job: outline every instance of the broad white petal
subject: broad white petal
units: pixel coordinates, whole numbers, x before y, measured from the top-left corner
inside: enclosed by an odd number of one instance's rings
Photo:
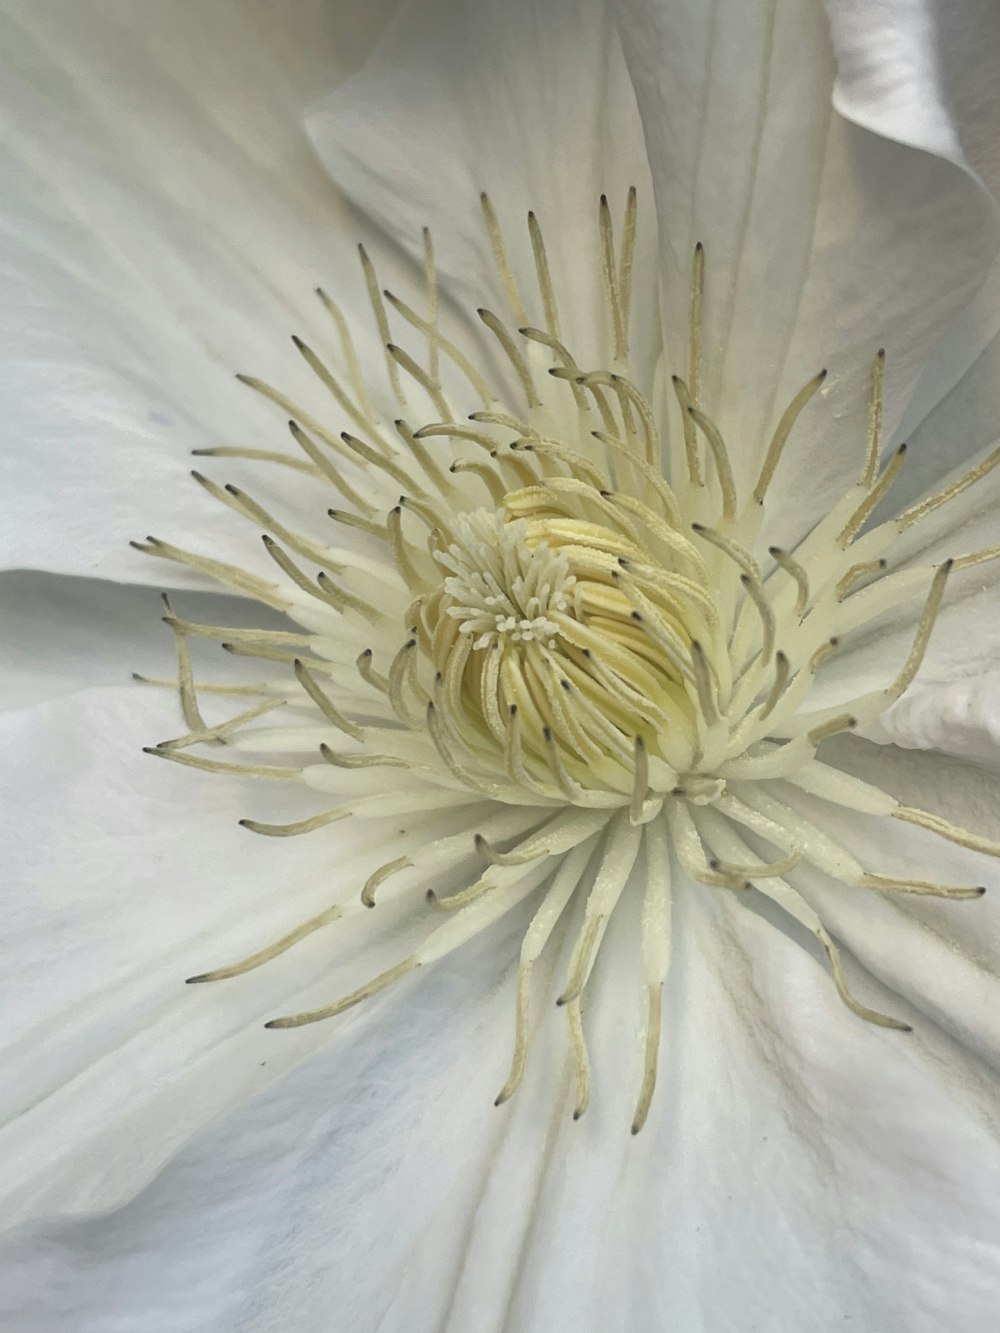
[[[282,420],[232,377],[238,370],[276,379],[294,395],[308,377],[286,337],[328,330],[312,288],[356,267],[342,199],[313,154],[299,122],[303,104],[344,71],[387,5],[345,10],[339,19],[312,0],[280,13],[267,3],[161,4],[141,14],[131,5],[33,4],[7,0],[0,9],[6,72],[0,120],[0,187],[5,245],[0,323],[4,347],[0,392],[5,428],[2,483],[11,503],[0,539],[0,567],[26,567],[155,583],[164,578],[161,566],[128,550],[128,541],[149,531],[182,545],[236,552],[242,534],[185,476],[190,449],[221,444],[282,449]],[[296,498],[295,473],[275,469],[273,487]]]
[[[997,248],[997,206],[971,172],[948,109],[930,80],[933,51],[926,45],[907,77],[908,94],[924,113],[901,126],[874,96],[859,109],[837,79],[825,14],[820,4],[777,6],[770,3],[668,6],[655,0],[622,0],[618,7],[622,38],[646,133],[659,213],[666,335],[672,363],[686,365],[686,308],[691,252],[697,239],[706,244],[705,402],[734,444],[744,476],[753,476],[761,447],[791,396],[823,366],[830,370],[821,401],[808,407],[774,482],[776,508],[807,527],[856,476],[864,455],[863,409],[871,360],[880,344],[888,350],[890,434],[930,349],[981,285]]]
[[[440,966],[365,1039],[346,1031],[310,1061],[203,1131],[132,1201],[117,1211],[21,1233],[4,1248],[4,1299],[29,1331],[82,1333],[132,1322],[150,1333],[260,1333],[275,1327],[321,1327],[333,1309],[345,1328],[601,1333],[608,1329],[771,1327],[824,1333],[845,1319],[863,1333],[894,1327],[970,1333],[988,1324],[998,1296],[1000,1269],[984,1239],[996,1233],[1000,1151],[988,1114],[997,1079],[964,1050],[926,1021],[909,1038],[866,1027],[844,1011],[823,968],[807,951],[731,898],[687,886],[678,894],[678,953],[669,992],[661,1087],[650,1124],[637,1139],[625,1133],[633,1057],[631,1009],[613,989],[635,937],[609,938],[613,965],[589,1018],[595,1082],[592,1110],[576,1125],[568,1118],[563,1069],[543,1042],[531,1084],[500,1112],[489,1106],[510,987],[482,990],[497,963],[484,948]]]

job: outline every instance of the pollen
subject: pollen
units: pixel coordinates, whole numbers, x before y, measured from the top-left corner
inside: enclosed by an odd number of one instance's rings
[[[680,874],[703,891],[761,895],[819,939],[843,1004],[867,1022],[904,1031],[907,1023],[869,1008],[848,989],[838,945],[794,882],[800,864],[872,893],[978,898],[983,886],[929,882],[879,860],[875,848],[844,846],[795,803],[796,792],[849,811],[914,824],[963,847],[997,857],[1000,845],[846,774],[820,756],[828,739],[871,723],[906,691],[921,666],[952,572],[997,558],[998,549],[965,553],[935,566],[902,562],[898,538],[1000,464],[1000,452],[893,520],[871,522],[905,462],[905,447],[883,459],[884,352],[873,356],[867,429],[858,430],[858,480],[802,540],[786,541],[769,493],[784,454],[826,406],[825,370],[819,369],[778,416],[746,493],[737,485],[729,446],[703,398],[702,302],[712,270],[700,245],[692,258],[687,366],[659,366],[655,384],[640,383],[628,349],[638,201],[630,191],[619,232],[602,197],[596,228],[605,298],[604,359],[597,366],[578,360],[562,323],[540,221],[527,218],[534,272],[515,272],[496,208],[483,196],[483,223],[504,305],[477,311],[495,354],[485,361],[442,325],[432,237],[424,232],[423,293],[408,300],[380,288],[371,257],[359,254],[385,363],[363,374],[349,322],[329,294],[318,292],[339,343],[339,355],[324,358],[297,337],[294,345],[330,399],[330,422],[311,414],[262,379],[239,377],[286,415],[294,453],[220,446],[201,455],[238,456],[305,474],[328,510],[328,529],[302,533],[243,491],[194,474],[199,485],[262,533],[274,580],[150,537],[138,549],[185,565],[288,616],[294,629],[260,631],[194,624],[166,609],[179,664],[177,688],[187,732],[149,752],[202,771],[299,784],[336,798],[329,809],[284,826],[244,820],[249,831],[272,838],[316,834],[341,820],[406,815],[415,840],[407,853],[375,868],[364,885],[246,958],[189,980],[224,980],[263,965],[314,933],[396,894],[426,926],[418,949],[356,990],[318,1009],[275,1018],[267,1026],[287,1029],[331,1018],[453,951],[526,901],[535,904],[517,964],[511,1059],[497,1105],[514,1096],[527,1066],[537,1004],[532,972],[562,921],[574,945],[554,1006],[564,1014],[576,1077],[572,1111],[578,1119],[592,1098],[586,1010],[605,930],[624,895],[643,903],[633,979],[647,996],[643,1059],[635,1071],[633,1133],[645,1124],[656,1084],[671,936],[671,883]],[[822,709],[811,702],[815,682],[844,640],[906,602],[914,606],[912,647],[881,688]],[[195,682],[189,647],[196,636],[260,662],[267,678],[256,685]],[[421,840],[419,829],[441,811],[468,812],[466,831]],[[231,718],[209,727],[201,712],[202,695],[243,696]],[[457,891],[441,892],[474,852],[480,868]]]

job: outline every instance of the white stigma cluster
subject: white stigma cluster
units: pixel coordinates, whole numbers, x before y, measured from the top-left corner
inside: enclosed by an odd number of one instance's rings
[[[177,646],[179,694],[188,731],[152,752],[201,770],[296,783],[335,797],[332,807],[288,825],[244,824],[272,838],[314,833],[339,820],[404,816],[416,833],[407,852],[375,868],[355,899],[339,901],[248,958],[191,979],[220,980],[258,967],[333,921],[395,892],[429,917],[424,943],[396,965],[332,1004],[272,1021],[287,1028],[328,1018],[445,955],[530,898],[536,907],[520,953],[511,1064],[498,1103],[521,1083],[530,1043],[533,969],[563,919],[574,943],[560,994],[576,1071],[574,1115],[584,1112],[591,1092],[583,1006],[606,928],[624,894],[643,897],[635,967],[648,998],[644,1056],[636,1075],[634,1132],[644,1124],[655,1087],[663,990],[670,960],[671,875],[678,869],[708,891],[763,894],[822,942],[841,998],[857,1016],[889,1028],[907,1025],[867,1008],[848,991],[836,943],[794,882],[803,861],[838,882],[878,892],[976,898],[982,886],[929,883],[904,866],[873,869],[868,849],[843,846],[796,802],[805,793],[840,808],[915,824],[975,851],[999,855],[998,845],[846,774],[818,754],[827,739],[875,720],[915,678],[952,572],[997,558],[1000,550],[968,552],[937,566],[898,562],[898,538],[1000,463],[1000,452],[889,522],[869,522],[903,464],[903,450],[882,460],[883,355],[875,356],[867,433],[860,431],[858,480],[804,539],[782,544],[782,516],[769,505],[770,485],[800,418],[824,409],[819,371],[776,420],[745,494],[737,486],[727,444],[701,399],[703,252],[693,257],[689,364],[664,377],[669,395],[639,383],[629,360],[629,321],[637,210],[630,192],[619,241],[603,198],[598,228],[607,308],[606,355],[601,366],[580,365],[564,337],[540,225],[528,216],[538,296],[529,302],[512,270],[495,210],[484,196],[484,224],[507,305],[506,317],[480,309],[504,373],[485,371],[440,327],[433,247],[425,234],[426,314],[380,288],[366,253],[361,256],[375,321],[385,346],[385,386],[363,377],[347,321],[330,297],[320,294],[341,340],[340,366],[295,341],[346,427],[336,431],[263,381],[241,377],[288,415],[297,456],[228,448],[202,452],[245,456],[305,472],[334,499],[328,531],[301,533],[242,491],[195,476],[211,494],[265,532],[264,542],[282,577],[272,580],[149,537],[140,549],[189,565],[291,617],[295,629],[259,631],[190,624],[168,611]],[[816,677],[846,637],[908,601],[917,607],[912,648],[883,687],[824,710],[810,703]],[[262,685],[195,685],[188,648],[192,636],[218,638],[228,651],[267,663],[275,675]],[[200,688],[252,698],[224,723],[209,726],[201,711]],[[465,831],[419,835],[444,812],[465,816]],[[389,311],[413,332],[412,349],[392,339]],[[213,758],[211,745],[282,762]],[[513,402],[494,387],[503,379],[520,386]]]
[[[559,624],[550,615],[568,612],[574,580],[565,557],[545,546],[528,546],[526,523],[506,523],[504,514],[484,510],[460,516],[455,525],[455,541],[444,551],[436,553],[437,561],[451,575],[444,580],[443,591],[451,603],[445,612],[458,621],[461,634],[472,636],[475,652],[501,645],[536,642],[552,650],[559,633]]]

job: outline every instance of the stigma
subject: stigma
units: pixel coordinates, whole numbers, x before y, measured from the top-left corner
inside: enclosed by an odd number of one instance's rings
[[[671,880],[679,873],[705,891],[762,895],[821,941],[839,997],[861,1020],[906,1031],[906,1022],[871,1009],[848,989],[838,946],[794,882],[802,862],[840,883],[884,893],[975,899],[984,886],[930,882],[880,862],[873,848],[842,845],[794,800],[803,793],[838,808],[918,825],[953,843],[996,857],[1000,846],[847,774],[821,756],[829,738],[869,725],[901,696],[918,673],[952,574],[1000,555],[1000,549],[962,553],[933,567],[901,563],[899,538],[1000,463],[1000,451],[948,487],[884,522],[871,521],[904,465],[905,447],[883,457],[884,352],[873,355],[867,420],[858,432],[858,478],[804,538],[784,541],[770,486],[786,451],[808,440],[810,416],[826,410],[826,372],[820,368],[778,415],[749,485],[738,487],[729,446],[703,398],[702,302],[710,271],[700,245],[692,258],[688,363],[641,383],[628,348],[638,200],[630,191],[619,229],[603,197],[596,217],[606,318],[602,364],[581,363],[562,323],[540,224],[527,217],[535,271],[515,275],[495,208],[484,195],[483,224],[505,300],[500,311],[478,310],[496,354],[482,365],[441,322],[433,243],[425,232],[423,310],[381,287],[366,251],[360,257],[384,359],[380,381],[362,371],[348,322],[331,297],[318,293],[341,342],[336,365],[296,337],[295,346],[329,395],[339,431],[258,378],[239,377],[284,412],[296,453],[222,448],[200,452],[296,469],[330,497],[327,531],[293,531],[256,498],[195,473],[198,484],[257,528],[280,576],[272,580],[150,537],[139,549],[186,565],[289,616],[295,630],[233,630],[166,617],[175,638],[185,734],[150,752],[207,772],[291,782],[340,798],[327,810],[283,826],[244,821],[250,831],[275,838],[315,833],[340,820],[411,814],[414,828],[440,810],[469,811],[466,831],[424,841],[374,870],[364,885],[247,958],[189,979],[199,983],[247,973],[348,914],[395,893],[427,920],[422,944],[387,971],[322,1008],[276,1018],[267,1026],[286,1029],[330,1018],[451,952],[527,900],[535,904],[518,959],[510,1067],[496,1102],[508,1101],[524,1077],[533,1026],[533,969],[563,919],[575,940],[557,1003],[566,1016],[575,1076],[573,1115],[582,1116],[591,1098],[585,1007],[604,933],[624,895],[643,900],[634,979],[647,995],[644,1052],[634,1091],[633,1133],[646,1122],[656,1082],[670,945]],[[881,687],[826,708],[812,702],[817,679],[844,641],[902,603],[914,604],[912,646]],[[188,647],[191,636],[217,638],[228,651],[265,662],[274,675],[259,686],[196,685]],[[222,724],[206,724],[199,697],[204,690],[253,698]],[[439,891],[474,852],[479,868],[456,892]],[[198,747],[222,746],[250,760],[215,759]]]

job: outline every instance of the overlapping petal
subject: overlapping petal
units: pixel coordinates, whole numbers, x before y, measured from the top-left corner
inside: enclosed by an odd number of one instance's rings
[[[190,449],[221,444],[281,449],[280,421],[233,378],[234,372],[273,369],[292,393],[309,378],[286,337],[327,328],[312,290],[319,281],[344,287],[357,265],[337,239],[348,212],[312,152],[299,122],[303,103],[329,83],[350,52],[351,11],[337,25],[325,6],[301,4],[291,25],[269,4],[162,5],[140,17],[133,5],[32,5],[10,0],[0,11],[5,70],[0,126],[3,238],[0,400],[4,416],[3,485],[11,504],[0,539],[0,564],[151,583],[164,575],[128,549],[129,538],[169,531],[178,544],[197,542],[237,554],[241,535],[186,478]],[[295,474],[277,473],[274,485],[296,499]],[[382,6],[368,8],[373,27]]]
[[[665,1316],[685,1328],[775,1326],[823,1333],[846,1316],[866,1333],[893,1327],[972,1333],[990,1319],[1000,1279],[991,1245],[1000,1159],[988,1119],[997,1079],[966,1050],[905,1003],[917,1031],[907,1036],[867,1028],[842,1009],[819,962],[736,902],[690,886],[680,894],[677,968],[670,991],[669,1082],[646,1135],[613,1135],[615,1120],[626,1121],[631,1047],[627,1006],[593,1016],[593,1057],[605,1076],[591,1115],[575,1125],[551,1096],[556,1067],[542,1067],[508,1108],[489,1108],[510,992],[482,987],[488,951],[440,968],[373,1033],[343,1032],[300,1067],[197,1134],[151,1185],[121,1209],[50,1228],[44,1246],[30,1230],[10,1238],[0,1254],[7,1308],[21,1312],[25,1293],[43,1293],[28,1331],[88,1333],[106,1326],[108,1311],[153,1333],[322,1326],[332,1310],[347,1328],[538,1331],[662,1327]]]
[[[964,158],[955,113],[928,81],[933,49],[926,39],[907,86],[925,113],[902,129],[875,94],[848,96],[838,81],[825,14],[818,5],[782,6],[770,3],[669,6],[643,0],[617,6],[623,44],[644,124],[660,220],[665,335],[671,361],[685,363],[687,273],[694,242],[702,239],[707,253],[705,399],[751,468],[786,402],[823,365],[831,372],[824,392],[837,406],[831,415],[812,414],[804,425],[807,448],[791,451],[775,483],[786,509],[807,527],[855,477],[865,448],[856,421],[866,391],[867,369],[878,346],[887,347],[890,371],[887,428],[891,434],[929,350],[978,289],[997,250],[997,207]],[[894,53],[872,46],[870,60],[880,71]]]

